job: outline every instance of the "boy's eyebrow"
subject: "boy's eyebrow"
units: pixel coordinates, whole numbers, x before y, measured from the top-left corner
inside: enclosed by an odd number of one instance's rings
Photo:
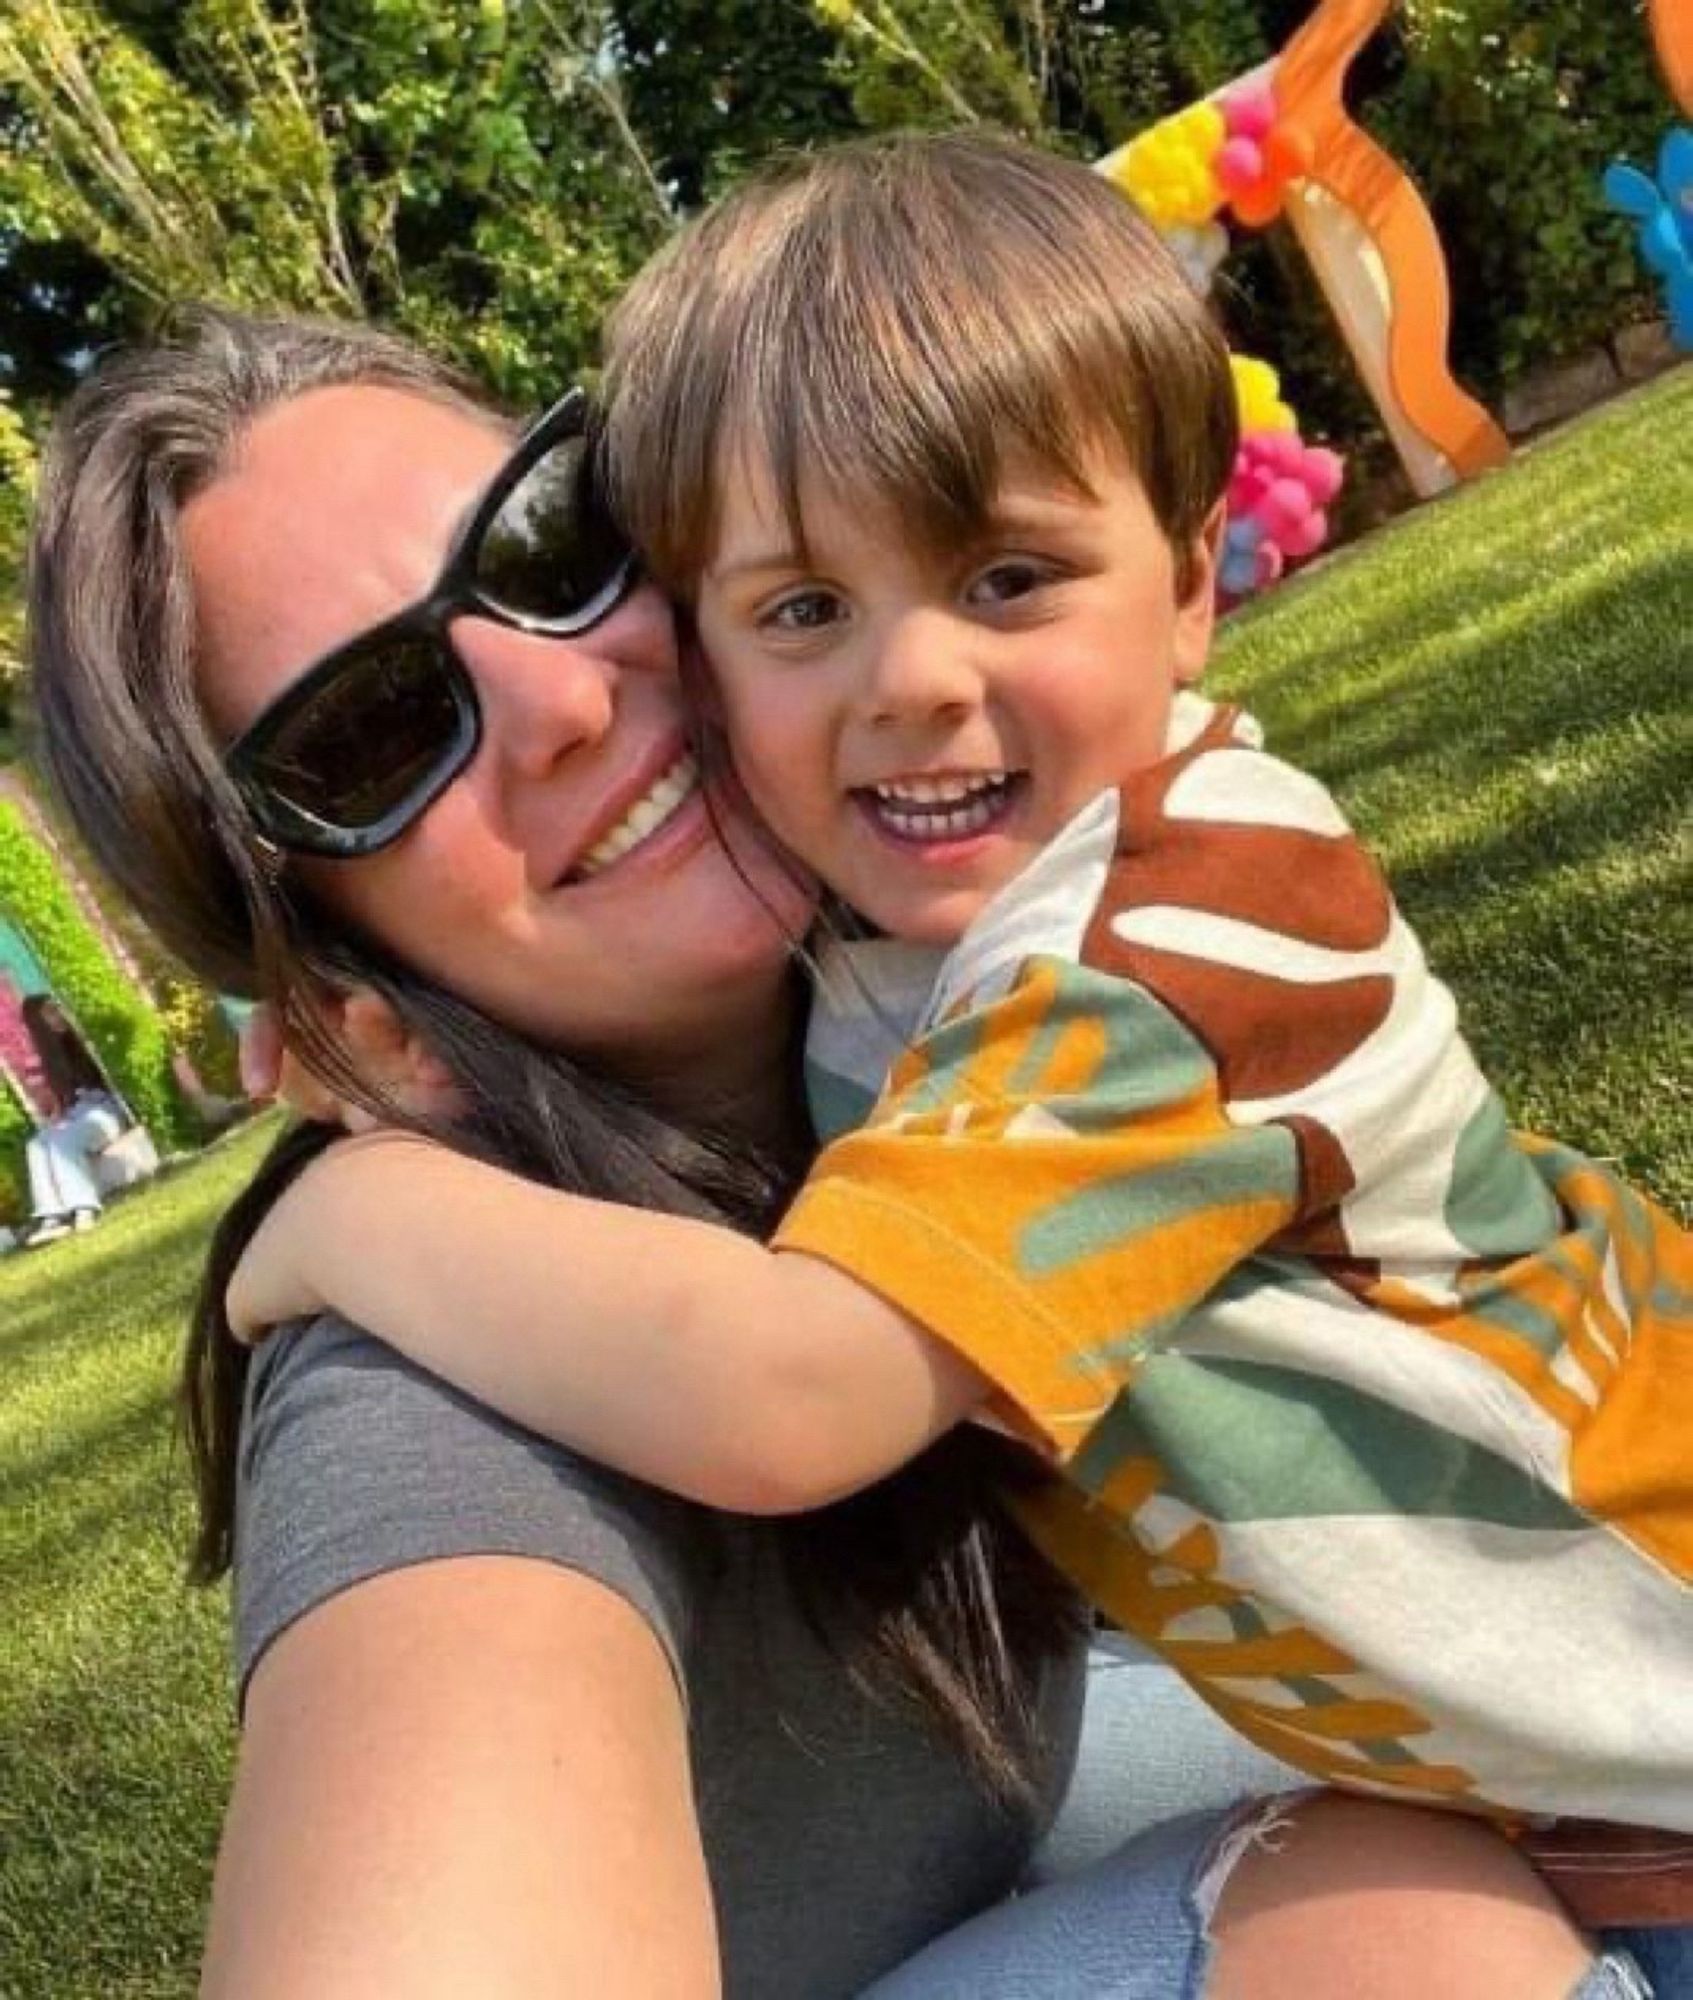
[[[769,570],[803,567],[801,553],[791,545],[782,545],[737,556],[729,562],[712,561],[706,565],[705,573],[717,581],[725,581]]]

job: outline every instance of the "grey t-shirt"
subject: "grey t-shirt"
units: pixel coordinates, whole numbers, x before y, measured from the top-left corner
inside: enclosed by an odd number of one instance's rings
[[[242,1438],[235,1561],[236,1641],[241,1687],[268,1643],[310,1608],[357,1582],[422,1560],[475,1553],[528,1555],[590,1574],[621,1594],[650,1622],[686,1689],[697,1800],[717,1906],[728,2000],[841,2000],[1015,1886],[1038,1830],[1009,1819],[974,1787],[954,1756],[905,1711],[869,1700],[807,1626],[787,1586],[771,1529],[700,1510],[617,1476],[509,1425],[347,1325],[332,1320],[273,1336],[254,1360]],[[1074,1761],[1084,1663],[1078,1646],[1073,1668],[1048,1677],[1044,1795],[1056,1798]]]

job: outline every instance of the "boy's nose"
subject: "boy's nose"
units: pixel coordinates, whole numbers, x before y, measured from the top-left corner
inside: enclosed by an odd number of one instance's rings
[[[452,640],[473,680],[483,709],[485,739],[502,765],[524,774],[544,774],[572,749],[601,742],[614,721],[618,667],[594,642],[592,632],[575,639],[527,634],[485,619],[466,617],[453,621]]]
[[[982,680],[969,635],[943,616],[912,615],[890,630],[872,661],[863,691],[866,719],[877,725],[948,718],[968,712],[981,702]]]

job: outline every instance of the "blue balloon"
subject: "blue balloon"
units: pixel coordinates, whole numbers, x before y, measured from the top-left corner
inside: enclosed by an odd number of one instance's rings
[[[1613,162],[1602,175],[1601,189],[1607,204],[1638,224],[1637,247],[1646,267],[1663,281],[1670,336],[1676,347],[1693,350],[1693,128],[1675,127],[1666,135],[1659,150],[1657,182],[1625,162]]]

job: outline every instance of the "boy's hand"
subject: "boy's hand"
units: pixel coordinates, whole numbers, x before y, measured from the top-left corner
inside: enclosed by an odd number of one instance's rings
[[[272,1207],[240,1257],[225,1294],[225,1314],[232,1333],[242,1345],[252,1345],[279,1323],[323,1311],[326,1303],[307,1279],[303,1246],[311,1241],[305,1218],[311,1206],[313,1190],[308,1185],[319,1162],[314,1162],[288,1187]]]
[[[365,989],[355,989],[338,1004],[336,1025],[344,1050],[353,1066],[377,1094],[410,1114],[423,1117],[452,1115],[458,1098],[449,1071],[406,1027],[384,999]],[[298,1115],[315,1122],[339,1124],[352,1133],[373,1130],[379,1122],[367,1109],[340,1097],[310,1071],[286,1048],[274,1010],[263,1004],[254,1010],[242,1034],[240,1047],[242,1083],[250,1097],[277,1097]]]

